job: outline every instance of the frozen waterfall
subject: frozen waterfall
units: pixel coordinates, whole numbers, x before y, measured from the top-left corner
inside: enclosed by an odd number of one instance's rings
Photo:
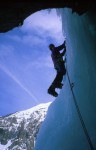
[[[67,69],[70,79],[74,84],[73,91],[79,107],[81,113],[87,130],[93,146],[94,150],[96,149],[96,13],[94,12],[88,12],[80,17],[77,13],[72,13],[71,9],[65,9],[60,9],[60,13],[62,17],[62,27],[64,34],[65,37],[66,35],[67,56],[66,54],[67,62]],[[64,86],[56,100],[50,105],[46,118],[42,126],[38,135],[36,144],[34,150],[92,150],[89,144],[81,124],[74,102],[72,93],[70,87],[67,75],[64,79]]]

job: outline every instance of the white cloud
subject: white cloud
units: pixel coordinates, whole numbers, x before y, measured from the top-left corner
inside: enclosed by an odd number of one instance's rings
[[[54,33],[58,32],[56,31],[61,31],[61,22],[60,17],[57,16],[55,8],[54,10],[52,10],[49,14],[47,10],[43,10],[35,13],[28,17],[24,22],[24,24],[22,28],[21,29],[25,31],[29,31],[30,32],[33,28],[37,28],[53,32]]]
[[[62,29],[61,18],[57,16],[56,11],[55,9],[51,9],[53,10],[49,13],[48,14],[48,10],[45,10],[39,11],[33,14],[26,19],[25,20],[23,26],[21,26],[20,30],[24,33],[23,37],[17,36],[16,35],[11,37],[11,39],[15,40],[19,42],[21,42],[25,44],[33,45],[44,44],[44,43],[47,44],[48,40],[47,38],[50,37],[54,39],[58,44],[62,42],[63,40]]]
[[[42,68],[44,69],[44,67],[49,68],[53,68],[53,65],[51,57],[49,55],[47,56],[41,56],[39,57],[35,60],[31,62],[27,62],[29,63],[27,64],[25,69],[27,69],[31,70],[31,68],[35,68],[34,67],[39,69]]]
[[[9,36],[8,36],[10,39],[20,43],[25,44],[32,47],[32,46],[36,45],[34,46],[39,45],[47,45],[47,38],[45,38],[49,35],[47,34],[48,35],[44,35],[43,32],[41,36],[39,33],[36,35],[32,34],[28,34],[24,35],[21,37],[17,35]],[[37,31],[36,30],[36,32],[37,32]]]
[[[11,35],[13,36],[9,35],[8,34],[8,38],[11,38],[9,39],[14,40],[18,42],[22,42],[22,37],[21,37],[17,35]]]
[[[38,36],[31,35],[27,35],[23,37],[22,42],[25,44],[27,44],[31,46],[37,45],[38,48],[38,45],[42,45],[43,43],[43,45],[47,43],[46,38],[41,38]]]
[[[8,45],[5,45],[1,44],[0,47],[0,56],[1,58],[12,55],[14,51],[14,47],[10,45],[6,44]]]

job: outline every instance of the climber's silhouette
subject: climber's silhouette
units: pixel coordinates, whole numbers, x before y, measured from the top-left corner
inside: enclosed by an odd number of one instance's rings
[[[52,52],[51,55],[53,61],[54,67],[55,68],[57,73],[55,78],[51,85],[50,86],[48,90],[48,93],[56,97],[58,96],[58,94],[55,90],[55,88],[60,88],[61,89],[63,85],[61,82],[62,82],[63,78],[63,77],[66,73],[65,64],[65,60],[63,60],[63,57],[66,51],[65,40],[64,43],[61,45],[57,47],[56,48],[54,44],[50,44],[49,47],[49,48],[51,51]],[[60,52],[63,48],[63,52],[61,54]]]

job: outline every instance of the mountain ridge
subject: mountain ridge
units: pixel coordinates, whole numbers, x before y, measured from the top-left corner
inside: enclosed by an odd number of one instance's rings
[[[34,146],[37,136],[38,132],[41,125],[45,118],[48,108],[51,103],[52,102],[50,102],[46,103],[40,104],[36,106],[29,109],[25,110],[10,114],[10,115],[5,116],[1,117],[0,115],[0,150],[19,150],[23,149],[27,150],[31,150],[35,147]]]

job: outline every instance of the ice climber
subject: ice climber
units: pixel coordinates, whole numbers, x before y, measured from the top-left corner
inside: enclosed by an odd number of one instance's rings
[[[63,83],[62,85],[63,76],[66,74],[65,61],[67,61],[63,59],[63,57],[65,54],[66,51],[65,40],[64,43],[61,45],[57,47],[56,48],[54,44],[50,44],[49,47],[49,48],[51,51],[51,56],[54,66],[55,69],[57,73],[55,79],[54,80],[48,89],[48,93],[56,97],[58,96],[58,94],[55,90],[55,88],[59,88],[62,89]],[[64,51],[60,53],[61,50],[62,50]]]

